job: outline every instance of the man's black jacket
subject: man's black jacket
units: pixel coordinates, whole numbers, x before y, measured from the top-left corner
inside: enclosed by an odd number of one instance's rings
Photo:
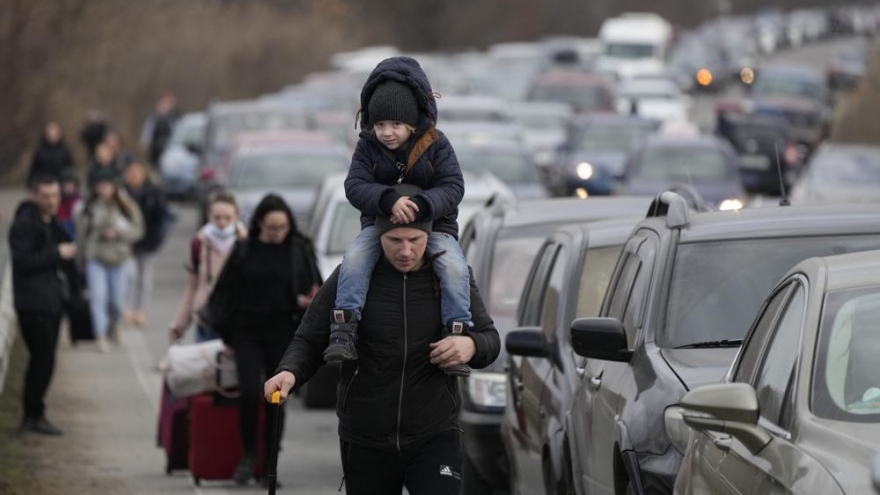
[[[337,394],[337,411],[340,437],[346,442],[393,452],[415,446],[441,432],[459,428],[460,399],[457,378],[446,375],[437,365],[430,363],[431,343],[441,340],[441,328],[439,288],[430,265],[406,275],[394,269],[383,257],[374,270],[358,330],[357,361],[343,363]],[[278,369],[293,372],[299,385],[309,380],[323,363],[323,351],[328,346],[330,315],[334,307],[338,280],[338,267],[314,298],[286,352]],[[469,363],[472,368],[485,368],[498,357],[501,341],[471,276],[471,309],[474,326],[470,334],[477,351]]]
[[[80,295],[77,271],[73,262],[69,260],[63,260],[58,253],[58,244],[71,241],[69,237],[54,217],[48,224],[42,220],[38,207],[30,201],[25,201],[19,205],[9,232],[9,241],[13,281],[14,306],[18,312],[40,312],[61,314],[64,295],[77,299]],[[69,286],[64,287],[65,278]]]

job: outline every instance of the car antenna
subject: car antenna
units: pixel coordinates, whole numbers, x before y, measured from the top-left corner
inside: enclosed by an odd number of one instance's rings
[[[774,143],[776,162],[777,169],[781,194],[781,198],[778,206],[790,206],[791,204],[787,196],[782,172],[782,168],[779,153],[778,146],[778,142]]]

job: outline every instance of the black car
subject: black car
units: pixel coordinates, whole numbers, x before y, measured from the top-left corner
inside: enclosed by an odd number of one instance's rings
[[[783,118],[766,115],[744,114],[719,114],[715,133],[729,142],[739,155],[740,173],[743,185],[748,192],[775,195],[782,195],[782,184],[788,192],[800,171],[802,163],[796,140],[788,124]]]
[[[862,205],[758,208],[737,211],[692,213],[683,197],[666,191],[656,198],[647,217],[632,232],[616,265],[598,318],[580,318],[571,323],[571,344],[576,353],[586,358],[565,431],[568,449],[561,458],[571,458],[571,480],[577,494],[602,493],[671,494],[684,454],[675,446],[686,445],[688,431],[676,406],[686,392],[700,385],[719,382],[728,369],[765,296],[791,267],[809,257],[880,249],[880,208]]]
[[[475,215],[463,230],[460,239],[461,245],[489,311],[502,337],[516,325],[519,299],[533,260],[547,236],[557,228],[566,224],[642,214],[650,203],[650,198],[617,197],[582,200],[573,198],[525,201],[512,204],[495,204]],[[463,494],[490,494],[494,488],[506,489],[508,482],[508,466],[501,438],[500,425],[507,399],[505,364],[505,354],[503,350],[495,363],[482,370],[473,370],[470,377],[461,381],[462,405],[461,423],[465,434],[462,439],[464,461],[463,472]]]
[[[568,336],[571,321],[578,317],[598,315],[614,266],[625,241],[642,216],[629,218],[579,224],[562,227],[548,237],[534,261],[519,304],[517,329],[507,334],[506,347],[508,354],[508,402],[502,422],[502,434],[510,465],[511,494],[557,493],[564,494],[570,493],[568,466],[562,458],[566,418],[578,381],[578,368],[584,360],[573,352]]]

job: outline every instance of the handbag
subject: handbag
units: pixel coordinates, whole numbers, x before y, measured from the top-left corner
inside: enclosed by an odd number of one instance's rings
[[[229,390],[238,387],[238,377],[234,360],[226,355],[224,351],[224,345],[221,339],[215,339],[201,343],[181,345],[177,344],[170,346],[162,362],[162,369],[167,386],[175,397],[187,397],[209,392],[216,392],[222,395],[235,395]]]

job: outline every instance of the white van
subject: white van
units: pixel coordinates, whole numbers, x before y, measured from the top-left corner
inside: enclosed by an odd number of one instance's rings
[[[667,52],[672,42],[673,32],[671,24],[660,16],[652,13],[626,13],[621,16],[605,20],[600,28],[599,37],[602,49],[598,64],[599,71],[615,73],[622,79],[648,75],[658,75],[664,71]]]

